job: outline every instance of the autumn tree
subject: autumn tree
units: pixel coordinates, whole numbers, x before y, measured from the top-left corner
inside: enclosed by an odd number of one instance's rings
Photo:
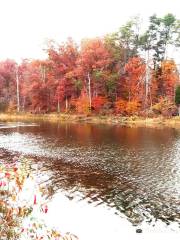
[[[144,115],[155,106],[156,110],[162,114],[167,115],[170,108],[174,111],[175,89],[178,84],[178,75],[176,63],[169,56],[169,49],[180,47],[180,21],[172,14],[167,14],[161,18],[156,15],[150,16],[149,25],[144,33],[141,28],[140,19],[137,17],[132,18],[115,32],[100,38],[88,39],[83,40],[79,46],[71,38],[60,44],[53,41],[49,41],[46,49],[47,55],[47,59],[41,60],[23,60],[18,67],[18,73],[16,61],[8,60],[0,62],[0,109],[12,111],[18,109],[18,104],[21,111],[30,111],[36,113],[42,113],[58,111],[75,111],[79,113],[88,113],[92,110],[96,113],[112,113],[124,115],[142,114]]]
[[[174,102],[175,92],[175,87],[177,83],[178,79],[178,74],[176,65],[174,61],[172,60],[166,60],[161,63],[161,73],[158,79],[158,91],[159,95],[165,97],[165,96],[172,102]]]
[[[81,44],[80,57],[78,63],[80,64],[82,71],[82,76],[84,87],[89,98],[89,106],[91,110],[92,102],[92,97],[100,95],[104,95],[106,86],[106,81],[108,77],[107,69],[111,61],[111,56],[109,52],[106,48],[103,40],[101,39],[91,39],[87,40],[84,40]]]
[[[16,97],[16,62],[8,59],[8,60],[0,62],[0,103],[2,110],[8,109],[9,106],[11,110],[15,110],[16,104],[17,104]]]
[[[47,74],[46,76],[47,69],[47,65],[46,61],[35,60],[33,61],[29,61],[23,62],[21,66],[20,67],[22,74],[21,80],[22,88],[21,90],[22,94],[21,94],[23,99],[22,104],[23,109],[29,109],[30,111],[42,113],[40,112],[48,112],[50,109],[51,102],[50,100],[50,96],[51,88],[49,88],[48,83]]]
[[[51,47],[47,49],[48,55],[49,60],[51,68],[51,75],[53,75],[56,87],[55,100],[57,103],[58,112],[60,109],[60,103],[65,101],[66,109],[67,111],[68,105],[68,101],[75,96],[78,92],[81,85],[78,78],[76,70],[76,66],[77,60],[79,55],[77,45],[71,40],[73,39],[69,39],[66,43],[59,45],[55,47],[54,45],[50,46]]]
[[[130,102],[136,100],[142,103],[144,99],[144,83],[145,69],[145,65],[144,60],[138,57],[133,57],[133,58],[129,60],[127,64],[125,66],[125,72],[126,76],[125,78],[125,82],[123,82],[124,91],[126,91],[126,100]]]

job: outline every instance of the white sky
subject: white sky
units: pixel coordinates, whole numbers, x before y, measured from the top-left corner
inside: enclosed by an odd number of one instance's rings
[[[71,37],[77,41],[83,38],[90,37],[101,36],[105,34],[116,30],[132,16],[139,14],[143,17],[144,21],[147,21],[148,17],[154,13],[157,13],[160,17],[169,12],[175,14],[177,18],[180,18],[180,0],[0,0],[0,59],[11,58],[15,59],[18,61],[22,58],[39,58],[43,57],[43,52],[42,50],[46,39],[54,39],[59,42],[66,40],[67,37]]]

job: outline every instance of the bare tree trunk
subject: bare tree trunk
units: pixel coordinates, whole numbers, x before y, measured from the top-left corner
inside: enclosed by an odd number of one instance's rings
[[[151,88],[149,86],[149,91],[150,101],[150,105],[152,108],[152,97]]]
[[[41,63],[40,67],[41,73],[41,78],[43,82],[44,83],[45,83],[46,75],[46,70],[45,65],[44,67]]]
[[[21,111],[20,110],[20,102],[19,87],[19,79],[18,66],[16,68],[16,88],[17,102],[17,112]]]
[[[88,76],[88,89],[89,101],[89,105],[90,111],[92,106],[91,92],[91,80],[89,72],[87,76]]]
[[[57,108],[57,112],[60,113],[60,103],[58,98]]]
[[[66,109],[66,113],[68,109],[68,98],[66,97],[65,101]]]
[[[149,65],[149,50],[147,50],[146,63],[146,68],[145,83],[145,110],[147,110],[148,105],[148,101],[149,87],[149,82],[150,78],[149,74],[150,76]]]
[[[23,98],[22,111],[25,111],[26,98],[25,95]]]
[[[131,77],[132,76],[128,77],[128,102],[132,101],[131,100],[131,93],[130,88],[131,82],[130,84],[131,79],[130,81]]]

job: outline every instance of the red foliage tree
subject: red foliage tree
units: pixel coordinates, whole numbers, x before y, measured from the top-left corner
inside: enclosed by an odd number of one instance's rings
[[[75,84],[77,79],[76,70],[76,65],[77,59],[79,55],[77,47],[75,43],[70,39],[66,43],[61,45],[56,48],[52,45],[48,50],[49,61],[51,66],[51,72],[54,78],[54,80],[56,87],[56,91],[54,99],[58,106],[58,109],[60,103],[66,102],[66,111],[68,107],[68,101],[76,95],[76,88]]]
[[[80,64],[81,70],[81,78],[83,79],[84,87],[85,91],[86,89],[86,93],[89,98],[89,103],[91,109],[92,101],[92,97],[95,97],[99,95],[105,95],[106,89],[106,81],[108,78],[107,73],[107,69],[111,61],[111,56],[109,52],[106,48],[104,43],[102,39],[93,39],[89,40],[82,41],[80,55],[78,63]]]
[[[35,60],[33,61],[28,61],[24,62],[21,66],[21,73],[22,75],[21,80],[22,88],[21,92],[21,96],[23,100],[22,106],[24,110],[27,109],[31,110],[33,112],[39,112],[37,113],[45,112],[49,112],[51,103],[50,98],[51,88],[49,88],[49,83],[47,79],[47,63],[44,61]]]

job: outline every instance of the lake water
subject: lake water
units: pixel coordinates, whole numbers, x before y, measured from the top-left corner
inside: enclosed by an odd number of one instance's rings
[[[0,123],[0,158],[9,161],[13,159],[17,161],[25,156],[29,158],[35,173],[39,179],[49,190],[52,199],[49,205],[50,210],[46,220],[49,224],[59,226],[65,231],[71,231],[80,236],[80,239],[114,239],[112,240],[120,239],[121,234],[134,234],[138,228],[142,229],[143,233],[150,233],[154,232],[161,233],[180,233],[180,131],[170,128],[155,129],[151,128],[131,128],[114,125],[72,124],[63,124],[39,122],[33,123]]]

